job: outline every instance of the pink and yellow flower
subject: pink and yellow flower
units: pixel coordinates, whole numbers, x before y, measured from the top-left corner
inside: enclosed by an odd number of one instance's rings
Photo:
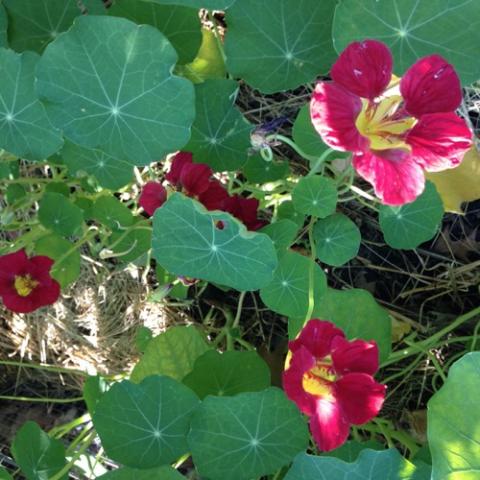
[[[462,97],[460,81],[453,67],[438,55],[431,55],[420,59],[410,67],[400,80],[392,74],[393,63],[391,53],[386,44],[373,40],[352,43],[345,49],[331,69],[332,82],[322,81],[317,84],[310,105],[312,123],[327,144],[334,149],[353,152],[353,165],[358,174],[373,185],[376,194],[386,205],[401,205],[412,201],[423,192],[425,181],[424,171],[435,172],[457,167],[472,144],[472,134],[464,120],[456,115],[455,110],[459,107]]]
[[[306,325],[296,340],[289,342],[290,357],[289,364],[283,375],[283,386],[288,397],[297,404],[300,410],[310,418],[310,430],[320,450],[329,451],[339,447],[347,440],[351,424],[362,425],[377,415],[384,402],[386,386],[376,382],[373,377],[379,366],[379,353],[376,343],[362,340],[348,341],[342,331],[330,322],[312,318]]]

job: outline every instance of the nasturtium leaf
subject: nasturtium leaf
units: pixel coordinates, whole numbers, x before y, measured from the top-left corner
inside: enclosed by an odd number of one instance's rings
[[[216,80],[211,79],[195,86],[196,98],[196,117],[192,127],[191,139],[184,149],[193,153],[195,161],[208,164],[216,171],[228,171],[240,169],[247,161],[250,144],[250,132],[252,127],[234,105],[239,85],[233,80],[220,79]]]
[[[100,150],[85,148],[67,141],[61,151],[62,157],[69,170],[73,174],[82,171],[94,176],[102,187],[114,190],[118,189],[131,181],[133,177],[133,169],[132,165],[129,161],[114,157]]]
[[[438,54],[446,58],[449,62],[453,63],[463,82],[467,84],[472,83],[480,78],[480,66],[478,62],[478,50],[476,46],[480,41],[480,3],[476,0],[455,1],[451,0],[341,0],[336,12],[333,30],[334,43],[338,52],[342,51],[350,42],[373,38],[386,43],[393,51],[395,74],[402,75],[407,68],[419,58],[431,54]]]
[[[361,235],[359,230],[355,223],[346,216],[340,213],[336,213],[323,219],[319,219],[314,225],[313,236],[315,242],[317,259],[329,265],[336,266],[343,265],[356,256],[360,247]]]
[[[321,137],[312,124],[310,114],[310,107],[308,103],[300,109],[293,126],[293,139],[300,149],[308,155],[316,156],[320,156],[327,150],[328,146],[322,141]]]
[[[10,50],[0,48],[0,69],[3,73],[0,85],[0,147],[17,156],[31,160],[42,160],[53,154],[61,148],[63,141],[60,131],[51,124],[43,105],[39,100],[35,91],[34,82],[34,71],[40,57],[32,52],[26,52],[22,54],[18,54]]]
[[[213,350],[211,350],[198,357],[191,372],[184,378],[183,383],[189,387],[202,399],[209,395],[220,396],[230,396],[245,392],[250,392],[264,390],[270,386],[270,371],[268,366],[256,352],[250,351],[228,351],[223,354]]]
[[[106,6],[103,0],[80,0],[81,7],[84,12],[93,15],[98,15],[105,14],[106,12]]]
[[[264,183],[276,181],[286,177],[290,170],[289,165],[287,161],[280,161],[274,160],[269,162],[264,160],[260,155],[254,155],[249,158],[243,168],[243,172],[248,181],[252,183],[264,184]]]
[[[362,451],[366,449],[375,450],[383,450],[386,448],[381,443],[375,440],[371,440],[362,442],[352,440],[347,442],[338,448],[325,454],[325,456],[332,457],[342,460],[345,462],[355,462]]]
[[[12,448],[13,456],[17,464],[21,469],[27,480],[47,480],[56,474],[66,465],[65,452],[63,444],[58,440],[51,438],[34,422],[28,421],[18,430],[13,441]],[[59,477],[63,480],[67,479],[67,473]]]
[[[287,219],[296,223],[299,228],[303,226],[305,221],[305,215],[301,214],[296,210],[292,201],[288,200],[281,203],[278,207],[277,212],[277,216],[279,220],[283,219]]]
[[[42,236],[35,244],[35,255],[44,255],[52,258],[55,262],[50,271],[51,276],[58,281],[62,288],[66,287],[77,279],[80,274],[80,261],[81,261],[79,249],[71,242],[55,234]]]
[[[148,220],[140,219],[125,230],[117,230],[112,233],[109,240],[108,247],[115,254],[115,258],[122,262],[133,262],[149,251],[151,247],[152,229]]]
[[[306,315],[309,305],[310,271],[312,267],[312,260],[298,253],[292,252],[287,252],[280,256],[278,265],[271,283],[260,290],[260,295],[263,302],[272,310],[283,315],[299,318]],[[325,275],[319,266],[315,263],[313,266],[314,271],[313,278],[313,288],[315,305],[320,302],[327,289],[326,279]]]
[[[116,197],[104,195],[99,197],[95,202],[93,208],[93,218],[114,231],[125,232],[126,228],[130,226],[134,223],[134,218],[132,212],[126,205],[119,201]]]
[[[441,172],[431,173],[426,174],[427,179],[431,181],[435,186],[443,202],[445,210],[449,212],[461,213],[461,203],[468,202],[480,199],[480,153],[475,144],[465,155],[460,165],[453,169],[448,169]]]
[[[354,463],[348,463],[338,459],[326,456],[314,456],[303,453],[296,457],[291,468],[285,477],[285,480],[430,480],[430,475],[418,470],[417,467],[402,457],[398,451],[393,449],[377,451],[367,449],[361,452],[359,458]]]
[[[126,467],[122,467],[116,470],[107,473],[99,477],[98,480],[185,480],[185,477],[169,466],[163,466],[153,469],[137,469]]]
[[[225,62],[222,53],[220,40],[218,39],[213,31],[207,28],[202,28],[202,42],[197,54],[193,61],[185,65],[177,65],[176,69],[176,73],[190,80],[194,83],[201,83],[208,79],[217,79],[226,77],[226,73]]]
[[[131,376],[132,381],[139,382],[151,375],[166,375],[177,380],[182,380],[187,374],[191,372],[198,357],[205,353],[209,348],[203,337],[195,327],[176,326],[170,328],[165,332],[152,339],[147,345],[144,354],[133,370]]]
[[[103,395],[108,389],[108,385],[104,378],[98,374],[94,376],[88,376],[85,381],[83,388],[83,396],[88,410],[91,416],[95,411],[96,407],[99,401]]]
[[[153,221],[153,255],[159,264],[172,274],[202,279],[243,291],[257,290],[270,282],[277,264],[277,256],[273,243],[267,235],[247,231],[243,225],[229,214],[218,212],[209,212],[199,203],[178,193],[174,193],[162,207],[156,210]],[[220,221],[223,228],[218,228]]]
[[[444,211],[442,200],[435,187],[431,182],[426,182],[425,191],[413,202],[397,207],[393,207],[382,205],[380,208],[379,219],[380,227],[384,235],[385,241],[391,247],[397,249],[413,249],[425,242],[433,238],[440,226]]]
[[[153,333],[151,329],[147,327],[142,325],[137,329],[135,337],[135,344],[136,348],[139,352],[144,353],[148,344],[153,337]]]
[[[311,215],[322,218],[326,217],[335,212],[338,196],[336,185],[334,181],[330,179],[316,175],[308,177],[302,177],[292,191],[292,199],[294,207],[297,211],[306,215]]]
[[[8,22],[7,15],[5,9],[2,4],[1,6],[0,4],[0,47],[7,47],[8,45],[7,34],[7,26]]]
[[[88,221],[89,220],[93,218],[93,211],[94,201],[84,196],[78,196],[75,200],[75,205],[79,207],[82,211],[84,220]]]
[[[294,222],[287,219],[283,219],[267,225],[260,230],[261,233],[265,233],[271,238],[274,243],[275,247],[278,251],[283,251],[289,248],[296,238],[299,229],[298,225]]]
[[[64,182],[59,181],[61,182],[49,182],[46,186],[44,191],[47,192],[59,193],[63,195],[64,197],[68,198],[70,195],[70,187]]]
[[[227,69],[233,76],[242,78],[253,87],[264,93],[271,93],[291,89],[305,83],[313,81],[317,75],[328,71],[335,56],[331,35],[332,22],[336,4],[335,0],[238,0],[227,13],[228,31],[226,36],[225,51],[227,58]]]
[[[160,4],[171,5],[181,5],[189,7],[198,8],[204,8],[212,10],[224,10],[231,6],[236,0],[146,0]]]
[[[360,289],[353,289],[342,291],[329,288],[327,292],[315,305],[313,317],[331,321],[345,331],[347,338],[351,339],[360,338],[368,341],[375,340],[379,348],[381,361],[386,360],[391,350],[391,321],[387,312],[379,305],[368,291]],[[300,322],[300,327],[294,331],[289,330],[289,334],[294,338],[302,326]]]
[[[199,402],[197,396],[186,386],[168,377],[155,375],[145,379],[138,385],[126,380],[112,386],[101,398],[96,406],[92,421],[108,456],[128,467],[147,469],[167,464],[177,459],[188,451],[187,434],[189,430],[191,417]]]
[[[8,204],[12,205],[17,201],[25,197],[27,193],[25,186],[21,184],[17,183],[13,183],[8,185],[5,192],[5,198]]]
[[[180,64],[184,64],[193,60],[199,49],[202,40],[200,18],[196,9],[178,6],[166,6],[142,0],[115,0],[113,4],[108,10],[109,15],[126,18],[138,24],[146,24],[155,27],[164,34],[178,53],[178,60]]]
[[[77,0],[3,0],[3,3],[7,10],[8,14],[8,37],[10,46],[15,50],[21,52],[27,50],[35,51],[41,54],[45,47],[61,33],[68,29],[72,24],[74,19],[82,13]]]
[[[248,480],[275,473],[281,467],[288,464],[297,453],[305,449],[308,444],[308,433],[305,421],[295,405],[287,399],[284,393],[276,388],[270,388],[261,392],[243,393],[233,397],[207,397],[193,416],[188,441],[196,468],[201,476],[215,480]]]
[[[79,232],[83,223],[83,214],[82,210],[61,194],[57,193],[47,192],[43,196],[40,202],[40,206],[38,212],[38,217],[41,224],[55,233],[61,236],[71,236]]]
[[[0,466],[0,480],[13,480],[13,478],[4,468]]]
[[[433,473],[432,480],[475,480],[480,478],[480,411],[478,407],[478,400],[480,396],[479,374],[480,370],[480,352],[473,352],[466,355],[452,365],[449,371],[447,380],[440,390],[431,398],[428,404],[428,440],[432,456]]]
[[[190,127],[194,117],[193,88],[189,81],[172,75],[171,71],[177,60],[176,52],[162,33],[149,25],[139,26],[128,20],[104,15],[100,16],[81,16],[76,19],[72,28],[49,45],[37,65],[37,91],[47,102],[47,110],[54,124],[62,128],[65,136],[74,143],[91,148],[97,148],[114,157],[127,160],[136,165],[144,165],[161,158],[166,154],[184,146],[190,135]]]

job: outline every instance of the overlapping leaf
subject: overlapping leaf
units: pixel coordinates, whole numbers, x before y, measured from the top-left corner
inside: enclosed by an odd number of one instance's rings
[[[134,469],[127,467],[122,467],[117,470],[111,471],[97,478],[99,480],[181,480],[186,478],[169,466],[163,466],[155,469]]]
[[[38,213],[38,217],[41,224],[55,233],[61,236],[69,236],[80,233],[79,232],[83,222],[83,215],[82,210],[67,199],[61,193],[56,193],[46,192],[41,200]]]
[[[169,5],[181,5],[189,7],[204,8],[214,10],[224,10],[232,5],[236,0],[146,0],[160,4]]]
[[[7,15],[5,9],[2,4],[1,6],[0,4],[0,47],[7,47],[8,42],[7,37],[7,26],[8,22]]]

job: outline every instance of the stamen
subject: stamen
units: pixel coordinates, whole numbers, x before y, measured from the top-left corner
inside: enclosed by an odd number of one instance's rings
[[[15,276],[14,287],[20,297],[26,297],[31,294],[34,289],[39,285],[39,282],[32,278],[29,273],[23,276]]]

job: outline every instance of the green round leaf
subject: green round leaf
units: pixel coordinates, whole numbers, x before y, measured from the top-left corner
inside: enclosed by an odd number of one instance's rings
[[[386,243],[393,248],[400,249],[413,249],[434,237],[438,230],[443,216],[444,210],[442,201],[433,183],[427,181],[425,190],[414,202],[398,207],[381,206],[379,217],[380,227],[384,235]]]
[[[432,480],[475,480],[480,478],[480,411],[478,407],[478,400],[480,396],[479,374],[480,370],[480,352],[473,352],[466,355],[453,364],[449,371],[448,378],[444,385],[430,400],[428,404],[428,440],[432,456],[433,473]]]
[[[359,456],[362,451],[366,449],[375,450],[383,450],[385,449],[384,445],[379,442],[375,440],[370,440],[361,442],[354,440],[350,440],[345,443],[341,446],[332,451],[327,454],[329,457],[333,457],[337,458],[346,462],[355,462]]]
[[[241,223],[229,214],[217,212],[209,212],[199,203],[178,193],[174,193],[162,207],[156,210],[153,221],[153,256],[167,271],[173,274],[197,278],[213,282],[243,291],[257,290],[270,282],[277,264],[277,256],[273,243],[267,235],[247,231]],[[223,228],[217,228],[218,222],[222,222]]]
[[[377,342],[380,353],[380,361],[387,360],[391,350],[391,321],[387,312],[379,306],[371,294],[367,290],[353,289],[344,291],[328,289],[327,293],[315,305],[313,317],[331,321],[343,330],[349,339],[361,338],[368,341],[373,340]],[[295,331],[288,331],[294,338],[299,330]]]
[[[315,129],[312,124],[310,116],[310,109],[309,104],[305,104],[300,110],[295,120],[292,133],[294,142],[308,155],[316,156],[320,156],[327,150],[328,146],[323,142],[319,133]]]
[[[72,25],[74,18],[81,14],[81,11],[76,0],[3,0],[3,3],[7,10],[9,19],[8,34],[10,46],[15,50],[19,52],[27,50],[35,51],[41,54],[47,44],[52,41],[62,32],[68,29]]]
[[[236,0],[146,0],[160,4],[173,5],[181,5],[189,7],[200,8],[205,8],[211,10],[224,10],[231,6]]]
[[[39,57],[36,53],[28,52],[19,55],[10,50],[0,48],[0,68],[3,73],[0,85],[0,147],[15,155],[30,160],[43,160],[56,152],[61,148],[63,141],[60,131],[54,128],[50,122],[44,107],[38,98],[34,88],[34,73]]]
[[[254,183],[262,184],[279,180],[286,177],[289,174],[290,170],[288,162],[284,161],[276,161],[276,160],[269,162],[265,161],[260,155],[254,155],[249,158],[243,168],[245,176],[249,182]]]
[[[211,350],[206,352],[196,360],[193,370],[184,378],[183,383],[189,387],[202,399],[208,395],[221,396],[230,396],[245,392],[260,391],[270,386],[270,371],[268,366],[256,352],[250,351],[228,351],[222,354],[216,351]]]
[[[21,184],[13,183],[14,184],[9,184],[5,192],[5,198],[7,202],[11,205],[15,203],[17,201],[25,197],[27,193],[25,186]]]
[[[128,161],[113,157],[100,150],[85,148],[70,142],[66,142],[61,152],[62,158],[72,174],[82,171],[94,176],[102,187],[114,190],[118,189],[131,181],[133,176],[133,171],[132,164]]]
[[[148,2],[141,0],[115,0],[114,4],[108,9],[108,14],[114,16],[126,18],[138,24],[147,24],[157,28],[165,35],[177,52],[179,57],[179,63],[184,64],[193,60],[199,50],[202,38],[200,19],[198,14],[198,10],[179,6],[163,6],[152,2]]]
[[[0,466],[0,480],[13,480],[13,478],[4,468]]]
[[[135,367],[131,375],[132,382],[139,382],[151,375],[166,375],[178,380],[182,380],[186,375],[192,371],[196,359],[210,349],[201,334],[193,327],[176,326],[170,328],[165,332],[149,341],[146,347],[144,354]]]
[[[114,231],[125,232],[126,227],[131,226],[134,222],[134,218],[131,211],[128,207],[113,196],[105,196],[98,197],[93,206],[93,218]]]
[[[177,459],[188,451],[187,434],[189,430],[191,417],[199,402],[195,394],[187,387],[168,377],[152,376],[143,380],[139,385],[126,381],[115,384],[105,393],[97,404],[93,418],[93,422],[107,454],[113,459],[129,467],[147,469],[167,464]]]
[[[65,239],[57,235],[46,235],[38,240],[35,245],[35,253],[38,255],[44,255],[52,258],[55,262],[50,272],[51,276],[58,281],[63,289],[76,280],[80,274],[80,263],[81,261],[79,249],[72,243]]]
[[[94,376],[88,376],[84,383],[83,388],[83,395],[88,411],[92,416],[95,411],[96,407],[99,401],[103,395],[108,389],[108,385],[104,378],[99,375]]]
[[[255,88],[265,93],[271,93],[291,89],[314,80],[317,75],[328,71],[335,56],[331,36],[332,21],[336,4],[335,0],[276,0],[238,0],[227,13],[228,31],[225,44],[228,71],[235,77],[240,77]]]
[[[356,224],[343,214],[336,213],[316,222],[313,231],[313,236],[316,246],[316,255],[319,260],[329,265],[335,266],[339,266],[346,263],[357,255],[360,246],[361,238],[361,234]]]
[[[0,47],[3,47],[8,48],[7,31],[7,26],[8,22],[7,15],[5,9],[2,4],[1,6],[0,4]]]
[[[294,206],[297,211],[306,215],[311,215],[322,218],[326,217],[334,213],[338,199],[338,195],[336,185],[333,180],[319,176],[311,176],[309,177],[302,177],[293,190],[292,195],[292,199]]]
[[[12,448],[13,457],[27,479],[28,480],[47,480],[56,474],[66,465],[65,452],[63,444],[58,440],[51,438],[34,422],[28,421],[18,430],[13,441]],[[67,480],[67,473],[59,477],[63,480]]]
[[[310,269],[312,265],[312,261],[308,258],[293,252],[286,252],[280,257],[278,267],[275,271],[273,279],[271,283],[260,290],[260,295],[263,302],[272,310],[283,315],[295,317],[305,317],[308,309],[309,299]],[[317,264],[314,264],[314,294],[315,304],[320,301],[326,291],[327,287],[325,274]]]
[[[64,182],[50,182],[46,185],[45,190],[45,192],[50,192],[63,194],[62,195],[67,198],[70,196],[70,187]]]
[[[185,477],[169,466],[163,466],[158,468],[143,470],[126,467],[122,467],[117,470],[107,473],[97,478],[100,480],[185,480]]]
[[[238,89],[238,84],[232,80],[217,79],[219,80],[207,80],[203,83],[196,85],[195,89],[196,97],[196,117],[192,127],[192,133],[190,141],[184,149],[193,153],[195,161],[208,164],[216,171],[228,171],[240,169],[247,161],[250,145],[250,132],[252,127],[234,105]]]
[[[194,117],[193,92],[192,84],[188,81],[172,75],[171,71],[177,60],[177,54],[162,33],[147,24],[139,26],[125,19],[105,16],[82,16],[77,18],[72,28],[49,45],[37,66],[37,90],[47,102],[47,110],[54,124],[62,128],[65,136],[73,142],[85,147],[97,148],[114,157],[125,159],[136,165],[145,165],[184,146],[190,136],[190,127]]]
[[[397,75],[403,74],[418,58],[432,54],[438,54],[446,58],[449,62],[453,63],[463,82],[467,84],[472,83],[480,78],[480,64],[478,60],[478,45],[480,41],[480,2],[473,0],[454,1],[450,0],[342,0],[336,10],[333,32],[335,47],[339,53],[352,41],[374,38],[386,43],[392,50],[394,57],[394,70]]]
[[[61,236],[70,236],[78,233],[83,223],[83,211],[78,207],[59,193],[54,193],[46,192],[42,198],[38,212],[38,217],[41,224],[55,233]]]
[[[292,221],[287,219],[283,219],[267,225],[260,230],[261,233],[265,233],[271,238],[274,243],[275,247],[278,251],[282,251],[288,249],[296,239],[298,231],[298,225]]]
[[[126,263],[133,262],[149,251],[151,247],[152,231],[149,221],[139,219],[125,231],[119,230],[113,231],[110,237],[108,248],[112,250],[118,260]]]
[[[279,220],[283,219],[287,219],[295,223],[299,228],[303,226],[305,221],[305,216],[297,211],[294,206],[293,201],[288,200],[281,203],[278,207],[277,212],[277,216]]]
[[[283,392],[275,388],[270,388],[261,392],[239,394],[234,397],[207,397],[196,412],[192,420],[188,441],[196,468],[202,477],[207,477],[213,480],[248,480],[275,473],[279,468],[289,463],[297,453],[306,448],[309,436],[305,422],[296,406],[286,398]]]
[[[362,480],[430,480],[430,473],[420,470],[414,465],[402,457],[397,450],[391,449],[383,451],[363,450],[355,463],[347,463],[339,459],[325,456],[314,456],[303,453],[298,455],[295,459],[293,465],[285,477],[285,480],[345,480],[349,479]]]

